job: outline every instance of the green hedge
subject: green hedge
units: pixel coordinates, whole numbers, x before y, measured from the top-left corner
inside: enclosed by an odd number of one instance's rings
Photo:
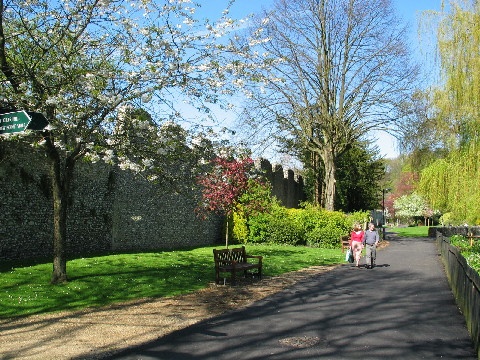
[[[367,221],[369,214],[365,212],[358,212],[350,215],[337,211],[329,211],[313,206],[308,205],[301,209],[289,209],[279,206],[274,206],[272,210],[268,213],[264,213],[249,217],[246,222],[239,216],[234,216],[234,231],[233,238],[240,242],[275,244],[304,245],[313,247],[330,248],[330,249],[339,247],[339,237],[350,232],[354,223],[357,222],[363,223]],[[237,237],[234,235],[240,233],[244,235],[246,228],[248,232],[248,240],[243,237]]]
[[[301,245],[305,245],[303,237],[301,225],[297,220],[296,212],[299,210],[294,209],[288,209],[281,207],[276,207],[269,213],[264,213],[248,218],[249,237],[249,241],[256,243],[271,243],[278,244]]]

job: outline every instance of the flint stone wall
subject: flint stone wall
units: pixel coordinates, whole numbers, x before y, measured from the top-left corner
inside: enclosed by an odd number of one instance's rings
[[[103,163],[87,163],[81,162],[76,164],[72,195],[69,201],[69,211],[67,223],[67,253],[69,257],[75,257],[126,251],[142,251],[223,244],[223,237],[224,217],[212,216],[205,221],[197,217],[194,210],[197,205],[192,194],[180,194],[149,182],[131,173]],[[0,184],[2,191],[2,200],[0,222],[0,260],[37,259],[50,259],[52,255],[53,219],[51,185],[47,160],[43,154],[36,152],[31,148],[20,147],[14,144],[6,143],[9,148],[0,146]],[[257,163],[266,173],[273,186],[273,192],[286,207],[297,207],[300,200],[304,200],[302,178],[295,179],[294,173],[288,170],[286,177],[281,167],[272,168],[268,161],[262,160]]]

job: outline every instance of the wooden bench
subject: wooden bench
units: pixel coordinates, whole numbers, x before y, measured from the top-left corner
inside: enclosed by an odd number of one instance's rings
[[[224,273],[228,272],[231,273],[231,283],[235,285],[236,281],[237,273],[243,272],[244,276],[251,275],[257,275],[260,279],[262,275],[262,263],[263,257],[261,256],[247,255],[244,245],[240,248],[220,249],[213,249],[215,265],[215,281],[218,285],[220,281],[220,273]],[[255,273],[248,272],[253,269],[257,269]],[[257,261],[250,260],[250,263],[247,259],[253,259]]]
[[[342,235],[341,237],[340,235],[340,240],[342,251],[342,253],[344,253],[346,248],[347,250],[350,246],[350,235]]]

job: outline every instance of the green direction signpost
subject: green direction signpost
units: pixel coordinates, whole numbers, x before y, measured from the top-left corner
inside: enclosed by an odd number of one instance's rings
[[[5,134],[21,132],[27,129],[32,130],[42,130],[48,125],[48,121],[43,114],[34,112],[18,111],[4,114],[0,114],[0,135]]]

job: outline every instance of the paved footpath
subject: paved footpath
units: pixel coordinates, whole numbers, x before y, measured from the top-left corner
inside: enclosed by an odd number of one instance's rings
[[[109,359],[223,359],[245,360],[250,359],[383,359],[476,359],[472,342],[467,331],[464,319],[455,304],[433,239],[400,238],[391,240],[388,247],[377,252],[377,267],[369,270],[345,264],[332,271],[316,276],[241,310],[231,312],[205,321],[157,340],[118,354]]]

